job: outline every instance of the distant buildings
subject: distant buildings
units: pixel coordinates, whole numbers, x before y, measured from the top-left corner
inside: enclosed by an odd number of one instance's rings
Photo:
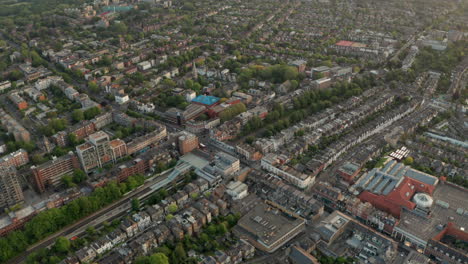
[[[24,200],[23,193],[18,179],[16,169],[12,166],[0,166],[0,208],[7,208],[15,205]]]
[[[17,121],[11,116],[2,109],[0,107],[0,114],[1,118],[0,121],[2,126],[10,133],[14,136],[16,142],[17,141],[29,142],[31,136],[29,132]]]

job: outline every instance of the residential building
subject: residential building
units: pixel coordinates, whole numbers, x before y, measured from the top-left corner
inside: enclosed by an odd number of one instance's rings
[[[9,100],[19,109],[17,110],[23,110],[28,108],[28,104],[17,92],[13,92],[8,95]]]
[[[62,176],[73,173],[73,171],[80,168],[78,157],[72,152],[67,153],[69,154],[59,157],[53,157],[52,160],[37,166],[32,166],[31,168],[36,186],[39,192],[44,192],[47,187],[51,186],[56,187],[62,184]]]
[[[76,151],[81,164],[86,173],[96,168],[101,168],[105,164],[109,162],[115,162],[118,158],[123,157],[127,153],[125,144],[122,140],[118,139],[110,141],[108,136],[104,131],[100,131],[90,135],[87,142],[76,147]]]
[[[12,166],[17,168],[27,164],[29,161],[29,156],[27,152],[23,149],[20,149],[16,151],[4,156],[0,158],[0,166]]]
[[[0,208],[7,208],[15,205],[23,201],[24,199],[23,193],[19,182],[16,170],[13,166],[0,166]]]
[[[265,170],[274,174],[282,178],[292,184],[300,188],[306,188],[310,186],[315,182],[315,178],[313,174],[306,174],[284,164],[284,159],[278,155],[271,153],[269,153],[261,159],[261,167]]]
[[[11,134],[13,135],[16,141],[30,142],[30,136],[31,138],[29,131],[27,130],[16,120],[2,109],[0,107],[0,115],[1,117],[0,122],[5,129]]]
[[[158,125],[155,129],[155,130],[140,137],[138,137],[127,143],[128,153],[130,155],[138,152],[144,150],[152,145],[156,145],[163,139],[167,136],[167,131],[165,126],[163,125],[158,124]]]

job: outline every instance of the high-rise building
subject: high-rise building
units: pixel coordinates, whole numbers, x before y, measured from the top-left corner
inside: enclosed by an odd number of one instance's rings
[[[0,166],[0,208],[5,208],[13,206],[24,200],[23,193],[19,182],[17,177],[17,173],[16,169],[12,166]]]
[[[189,133],[184,131],[182,135],[178,137],[178,144],[180,153],[183,155],[197,148],[198,148],[199,140],[198,142],[198,137],[193,134]]]
[[[77,154],[81,164],[86,173],[91,170],[97,168],[101,168],[105,164],[109,162],[115,162],[119,158],[127,155],[127,150],[125,142],[119,139],[117,139],[110,141],[107,133],[100,131],[90,135],[87,142],[76,147]]]
[[[48,186],[59,186],[62,182],[61,178],[65,175],[73,173],[74,170],[80,168],[79,161],[77,157],[74,153],[70,151],[67,155],[62,156],[58,158],[54,158],[51,160],[36,167],[36,166],[31,167],[31,171],[32,171],[37,188],[40,192],[44,192]]]

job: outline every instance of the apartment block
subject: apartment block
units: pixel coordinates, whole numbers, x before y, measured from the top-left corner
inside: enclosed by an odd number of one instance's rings
[[[7,167],[0,167],[0,208],[5,208],[13,206],[24,200],[23,193],[19,181],[18,181],[16,169],[12,165]]]
[[[55,157],[51,160],[45,163],[38,166],[32,166],[31,169],[37,189],[41,192],[45,191],[47,187],[51,186],[56,187],[62,184],[61,178],[65,175],[73,173],[74,170],[80,168],[78,157],[72,152],[68,153],[68,154],[58,158]]]
[[[122,140],[118,139],[110,141],[109,139],[109,135],[102,131],[100,131],[90,135],[87,142],[76,147],[76,151],[81,164],[86,173],[96,168],[101,168],[105,164],[109,162],[115,162],[119,158],[127,154],[127,149],[125,144]]]

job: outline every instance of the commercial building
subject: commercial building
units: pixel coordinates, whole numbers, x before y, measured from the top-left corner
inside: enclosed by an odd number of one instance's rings
[[[293,238],[303,230],[305,226],[305,220],[290,213],[271,206],[265,203],[260,203],[239,220],[237,226],[233,229],[235,234],[241,238],[246,240],[258,249],[269,253],[273,252]]]
[[[0,237],[4,236],[13,231],[22,228],[26,222],[28,222],[31,218],[37,214],[36,210],[31,206],[27,206],[19,210],[11,212],[7,215],[1,218],[0,219]]]
[[[214,163],[216,170],[224,176],[233,175],[231,174],[237,173],[240,169],[240,160],[230,155],[223,152],[217,152],[215,156]]]
[[[347,256],[358,259],[357,263],[400,263],[395,261],[396,255],[395,253],[398,246],[397,242],[386,236],[380,234],[340,212],[335,211],[324,219],[316,226],[315,231],[311,236],[317,241],[316,248],[323,254],[328,257],[336,258],[342,256]]]
[[[27,164],[29,161],[29,156],[27,152],[23,149],[18,150],[0,158],[0,166],[12,166],[17,168]]]
[[[0,166],[0,208],[7,208],[15,205],[19,203],[24,200],[23,194],[17,175],[16,169],[12,166]]]
[[[363,175],[352,188],[358,191],[363,190],[359,195],[359,199],[370,203],[377,208],[383,211],[391,213],[395,217],[399,218],[402,208],[413,210],[417,208],[417,202],[415,202],[414,197],[417,193],[431,195],[433,192],[439,180],[435,177],[413,169],[401,163],[391,160],[381,169],[375,168]]]
[[[219,102],[220,98],[212,96],[202,95],[200,95],[193,99],[192,100],[191,102],[195,104],[199,104],[208,107],[212,107],[218,104],[219,104]]]
[[[231,196],[233,200],[237,200],[242,199],[248,195],[248,187],[246,184],[239,181],[231,181],[226,187],[226,193]]]
[[[67,153],[69,154],[59,157],[60,158],[53,157],[53,159],[36,167],[32,165],[31,170],[33,174],[37,189],[41,192],[45,191],[47,187],[51,186],[56,187],[62,184],[62,180],[61,179],[64,175],[73,173],[74,170],[80,168],[78,157],[72,152]]]
[[[416,210],[402,209],[399,222],[394,229],[393,236],[399,241],[436,260],[441,263],[463,264],[468,262],[468,257],[463,249],[456,241],[468,241],[467,223],[468,209],[466,202],[468,198],[468,190],[462,187],[441,180],[431,196],[427,195],[424,199],[415,199],[418,209]]]
[[[206,112],[207,108],[204,105],[200,104],[190,104],[185,110],[181,110],[177,108],[171,108],[167,110],[164,114],[166,119],[171,122],[181,125],[185,124],[187,122],[196,118],[202,114]]]
[[[189,133],[184,131],[182,135],[178,137],[178,140],[179,152],[183,155],[197,148],[198,148],[199,140],[198,142],[198,137],[193,134]]]

